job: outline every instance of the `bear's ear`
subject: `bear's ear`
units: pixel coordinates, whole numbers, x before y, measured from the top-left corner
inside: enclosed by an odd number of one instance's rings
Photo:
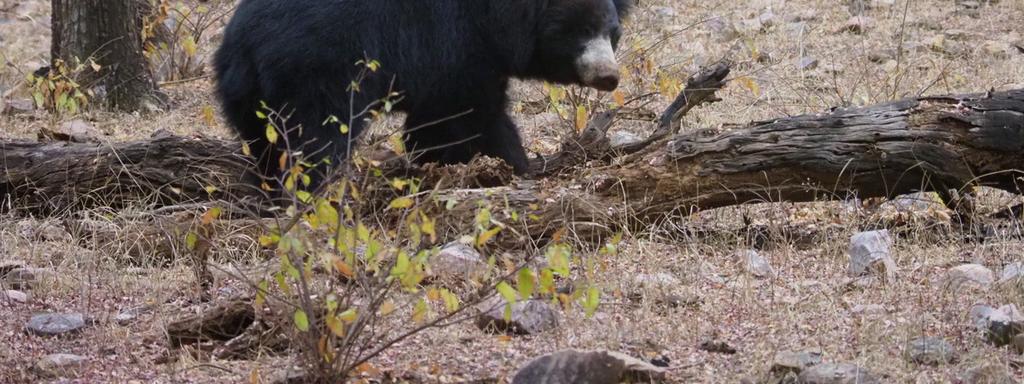
[[[624,19],[629,16],[634,6],[636,6],[639,2],[639,0],[613,0],[619,17],[620,19]]]

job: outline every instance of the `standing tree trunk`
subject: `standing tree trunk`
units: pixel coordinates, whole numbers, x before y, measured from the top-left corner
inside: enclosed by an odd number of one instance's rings
[[[144,53],[142,36],[143,20],[144,0],[52,0],[52,34],[51,57],[54,62],[51,68],[57,68],[58,59],[72,66],[77,61],[86,62],[91,59],[99,67],[89,66],[85,69],[86,75],[78,81],[85,88],[105,90],[105,100],[110,107],[128,111],[157,109],[165,100],[165,96],[159,91]]]

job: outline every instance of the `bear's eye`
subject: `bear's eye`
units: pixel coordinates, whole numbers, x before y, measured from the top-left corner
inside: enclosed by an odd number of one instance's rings
[[[621,29],[617,27],[612,30],[610,34],[610,38],[613,49],[617,49],[621,36]]]

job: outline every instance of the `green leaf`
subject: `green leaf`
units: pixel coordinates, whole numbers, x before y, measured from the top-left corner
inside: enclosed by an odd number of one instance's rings
[[[297,190],[296,192],[296,196],[299,200],[300,202],[308,204],[312,199],[312,197],[311,193],[303,190]]]
[[[265,302],[266,296],[266,292],[268,288],[268,281],[262,280],[258,285],[254,305],[258,312],[262,308]]]
[[[440,290],[440,294],[444,302],[447,311],[450,313],[454,312],[458,310],[460,306],[460,302],[457,296],[447,289],[443,288]]]
[[[505,282],[501,282],[497,284],[496,289],[505,301],[509,303],[515,303],[517,299],[517,293],[515,289]]]
[[[395,264],[390,273],[391,276],[395,277],[400,278],[409,272],[410,262],[408,255],[401,251],[398,256]]]
[[[337,317],[345,323],[350,324],[357,320],[358,314],[356,310],[352,308],[350,308],[338,315]]]
[[[544,269],[541,271],[540,282],[541,291],[547,293],[554,293],[556,290],[554,282],[554,275],[550,269]]]
[[[258,110],[254,112],[258,118],[262,120],[266,120],[267,119],[267,115],[263,112]],[[276,135],[276,132],[275,133]]]
[[[548,264],[553,273],[563,277],[568,276],[570,272],[569,269],[571,252],[568,246],[564,244],[553,244],[546,251],[548,260]]]
[[[412,316],[412,320],[416,323],[421,323],[425,322],[428,314],[428,308],[427,303],[425,299],[422,298],[415,304]]]
[[[266,126],[265,133],[267,140],[271,143],[276,143],[276,142],[278,138],[278,134],[276,128],[271,124],[267,124]]]
[[[535,287],[535,278],[533,272],[528,268],[521,268],[518,274],[518,292],[521,298],[529,298],[533,294]]]
[[[388,207],[390,209],[404,209],[412,207],[414,203],[414,199],[407,197],[400,197],[392,200]]]
[[[185,240],[187,248],[187,249],[192,250],[194,250],[196,246],[198,239],[198,238],[197,234],[193,232],[189,232],[186,236]]]
[[[299,331],[303,332],[307,332],[309,329],[309,321],[307,315],[303,310],[299,309],[294,314],[293,318],[296,326]]]
[[[583,303],[583,305],[587,318],[591,317],[596,311],[599,305],[599,299],[600,293],[598,289],[594,287],[590,287],[587,291],[587,293]]]

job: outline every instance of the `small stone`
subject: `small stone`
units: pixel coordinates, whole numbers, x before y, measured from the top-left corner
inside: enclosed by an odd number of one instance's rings
[[[767,260],[762,257],[756,250],[744,250],[739,252],[734,256],[744,271],[756,277],[763,278],[773,276],[775,272]]]
[[[621,353],[603,350],[591,351],[570,350],[560,351],[535,359],[519,370],[511,380],[511,384],[529,384],[538,383],[559,384],[563,383],[616,384],[624,381],[633,382],[655,382],[664,380],[666,376],[666,370],[643,361]]]
[[[738,351],[735,348],[724,341],[714,340],[704,340],[698,347],[698,349],[709,352],[713,353],[730,354],[734,354]]]
[[[849,249],[850,261],[848,271],[849,276],[856,277],[872,274],[884,276],[890,282],[895,279],[896,265],[891,255],[892,240],[887,229],[877,231],[861,232],[852,236]]]
[[[877,304],[859,304],[850,309],[850,313],[856,315],[880,315],[888,313],[884,306]]]
[[[769,9],[758,16],[758,20],[761,24],[763,28],[769,28],[776,25],[778,19],[774,13]]]
[[[999,41],[988,41],[982,44],[982,49],[991,56],[997,59],[1007,59],[1017,50],[1010,43]]]
[[[954,362],[958,359],[958,355],[955,349],[949,343],[942,339],[930,337],[923,337],[912,340],[909,344],[905,356],[908,361],[919,364],[935,366]]]
[[[976,367],[969,370],[960,375],[959,380],[961,384],[1015,384],[1016,382],[1007,369],[1007,368],[999,364],[988,364]]]
[[[129,324],[143,314],[150,310],[150,306],[139,306],[122,311],[115,315],[114,320],[118,325],[124,326]]]
[[[740,34],[733,23],[728,20],[721,17],[717,17],[711,19],[706,22],[706,26],[710,29],[713,37],[719,42],[729,42],[738,38],[739,38]]]
[[[55,336],[79,331],[86,325],[84,316],[80,313],[46,313],[32,316],[26,326],[27,330],[35,334],[43,336]]]
[[[432,276],[444,279],[452,279],[462,281],[483,275],[486,271],[487,265],[482,256],[471,246],[457,242],[453,242],[446,245],[430,260],[429,267]]]
[[[619,130],[612,132],[609,136],[609,140],[611,148],[617,148],[638,143],[644,140],[640,136],[632,132]]]
[[[818,67],[819,63],[818,59],[811,57],[805,57],[798,58],[797,64],[796,65],[798,69],[803,70],[812,70]]]
[[[77,142],[81,143],[90,142],[99,142],[98,138],[103,134],[90,123],[81,119],[76,119],[62,123],[56,130],[45,129],[39,133],[40,139],[49,139],[61,141]]]
[[[656,299],[656,304],[671,308],[692,307],[698,306],[704,302],[703,297],[698,293],[690,291],[685,291],[681,293],[670,293]]]
[[[822,354],[818,352],[808,352],[780,351],[775,354],[770,371],[773,375],[784,375],[788,373],[799,374],[804,370],[812,366],[820,364],[823,362]]]
[[[662,6],[651,7],[652,11],[660,16],[664,17],[669,18],[677,16],[677,12],[674,8],[670,7]]]
[[[964,264],[952,268],[947,271],[945,284],[946,288],[956,291],[966,288],[988,288],[994,281],[994,274],[990,269],[978,264]]]
[[[23,304],[27,302],[29,298],[27,294],[23,292],[15,290],[6,290],[4,291],[0,291],[0,304],[9,304],[16,303]]]
[[[1024,263],[1020,262],[1014,262],[1004,266],[999,279],[998,284],[1003,284],[1021,279],[1024,275]]]
[[[1024,333],[1022,333],[1017,335],[1012,339],[1011,344],[1016,353],[1020,354],[1024,354]]]
[[[998,309],[983,305],[976,305],[971,308],[969,315],[975,327],[984,334],[986,340],[998,347],[1004,346],[1010,343],[1013,337],[1024,332],[1024,315],[1021,314],[1015,305],[1010,304],[1002,306]]]
[[[26,114],[30,113],[34,110],[35,106],[33,101],[29,99],[8,99],[6,100],[0,100],[0,114],[7,115],[13,115]]]
[[[847,22],[836,32],[848,32],[856,34],[860,34],[864,33],[874,24],[874,20],[872,18],[864,16],[853,16],[847,20]]]
[[[56,353],[44,356],[35,365],[36,372],[41,376],[51,378],[73,376],[77,370],[83,367],[88,359],[78,355],[63,353]]]
[[[634,277],[634,283],[641,289],[666,290],[670,290],[681,284],[680,280],[679,280],[669,273],[659,272],[660,273],[648,274],[639,274]]]
[[[812,366],[806,369],[799,375],[798,382],[802,384],[880,384],[881,381],[865,369],[857,365],[846,363],[826,363]]]
[[[476,325],[481,329],[517,334],[538,334],[558,327],[560,316],[546,301],[536,300],[525,300],[516,302],[512,307],[510,320],[505,321],[506,302],[498,297],[482,304],[481,308],[484,312],[477,318]]]
[[[45,241],[68,241],[72,239],[71,235],[67,231],[63,226],[50,222],[42,225],[35,230],[35,238]]]
[[[43,268],[24,267],[15,268],[6,273],[1,280],[12,288],[20,290],[31,289],[42,285],[54,278],[54,274],[51,270]]]

